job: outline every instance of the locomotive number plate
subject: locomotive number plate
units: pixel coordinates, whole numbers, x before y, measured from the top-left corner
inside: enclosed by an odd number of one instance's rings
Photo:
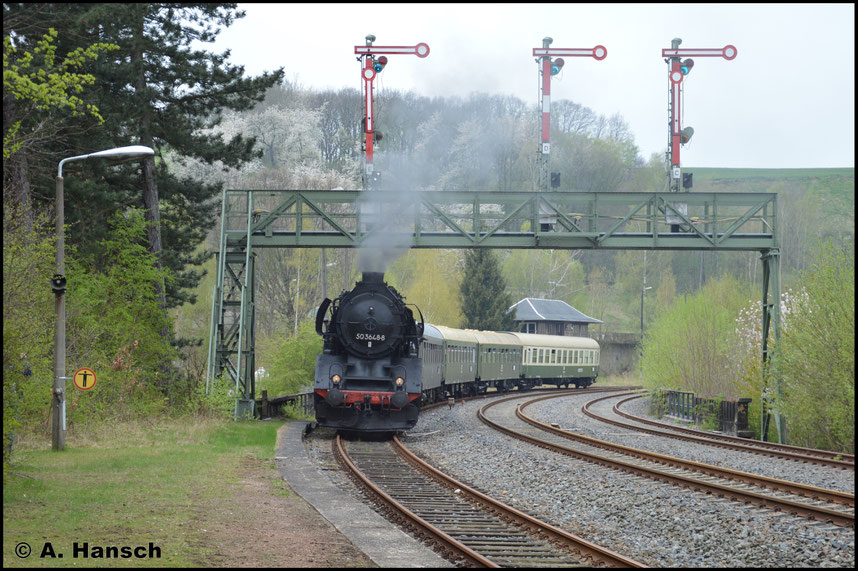
[[[387,337],[383,334],[375,334],[361,333],[357,333],[355,337],[357,340],[376,341],[384,341]]]

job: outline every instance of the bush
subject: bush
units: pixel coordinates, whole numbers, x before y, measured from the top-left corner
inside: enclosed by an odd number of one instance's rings
[[[650,390],[660,387],[689,391],[703,395],[721,394],[727,397],[739,396],[735,383],[742,371],[734,352],[735,320],[740,309],[750,296],[749,287],[731,277],[723,277],[708,283],[696,293],[674,303],[655,318],[647,330],[642,343],[642,355],[639,362],[644,386]]]
[[[802,293],[797,296],[794,313],[781,329],[779,341],[774,353],[773,374],[780,378],[783,397],[776,402],[786,419],[788,438],[792,444],[854,453],[854,400],[855,394],[854,349],[855,345],[854,332],[855,317],[854,249],[850,244],[844,248],[835,247],[830,241],[822,245],[820,256],[812,268],[801,275]]]
[[[46,215],[36,216],[30,226],[26,223],[27,215],[18,205],[4,205],[3,249],[3,409],[4,463],[8,462],[13,448],[14,435],[31,426],[39,426],[49,434],[51,390],[53,382],[53,340],[55,325],[55,297],[49,286],[49,279],[55,272],[55,229]]]
[[[316,333],[314,320],[308,320],[301,324],[296,335],[278,340],[269,341],[270,346],[257,362],[265,362],[265,368],[268,374],[267,378],[257,380],[256,395],[261,395],[262,390],[267,390],[270,397],[286,394],[294,394],[302,391],[308,386],[312,387],[314,383],[316,357],[322,352],[322,338]]]
[[[166,391],[174,380],[171,364],[177,353],[169,342],[170,325],[154,286],[168,276],[154,266],[154,258],[145,247],[146,225],[142,212],[131,209],[112,216],[110,235],[98,245],[98,258],[80,258],[72,247],[66,247],[66,375],[71,377],[77,368],[86,367],[96,371],[98,383],[93,390],[82,392],[67,381],[66,413],[69,432],[86,424],[108,424],[123,420],[158,416],[167,410]],[[38,432],[44,439],[50,436],[50,407],[53,370],[54,298],[47,279],[55,272],[54,259],[55,251],[53,231],[46,217],[36,217],[31,230],[21,223],[14,205],[4,209],[4,435],[6,442],[4,459],[8,459],[8,445],[15,430]]]
[[[110,221],[111,232],[102,242],[98,258],[73,258],[69,260],[67,320],[67,370],[73,371],[80,367],[92,368],[99,375],[96,389],[82,393],[73,389],[68,396],[68,418],[70,425],[76,422],[101,421],[106,418],[123,418],[156,416],[166,411],[168,387],[174,380],[170,364],[177,356],[175,348],[170,345],[170,325],[155,286],[167,279],[166,271],[157,269],[154,264],[155,259],[145,246],[146,224],[142,211],[130,209],[113,216]]]

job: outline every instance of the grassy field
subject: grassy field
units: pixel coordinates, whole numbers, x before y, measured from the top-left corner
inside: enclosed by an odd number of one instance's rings
[[[689,172],[693,172],[695,183],[699,180],[731,180],[754,179],[782,180],[799,179],[816,179],[834,177],[854,177],[854,168],[805,168],[785,169],[735,168],[713,168],[688,166],[684,168]]]
[[[110,566],[205,566],[209,549],[204,538],[206,522],[201,520],[200,505],[226,495],[238,476],[241,464],[249,458],[272,459],[279,423],[197,420],[128,428],[110,436],[90,439],[85,446],[70,444],[61,453],[45,450],[18,452],[13,467],[7,469],[3,491],[3,567]],[[150,542],[160,550],[160,558],[91,558],[96,546],[128,546],[148,555]],[[90,558],[75,560],[73,550],[74,543],[88,542]],[[27,550],[21,543],[27,543],[31,552],[27,558],[19,557]],[[49,557],[46,548],[47,543],[58,557]]]

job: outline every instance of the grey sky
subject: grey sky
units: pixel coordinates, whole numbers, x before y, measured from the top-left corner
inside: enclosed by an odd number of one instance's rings
[[[386,90],[411,91],[424,96],[462,96],[477,92],[513,94],[529,104],[538,104],[538,71],[532,52],[546,36],[554,38],[553,48],[607,47],[607,59],[567,58],[563,72],[552,81],[552,99],[570,99],[606,116],[619,112],[628,123],[644,158],[667,147],[668,70],[660,51],[676,37],[683,38],[682,48],[721,48],[730,43],[739,51],[736,59],[695,58],[695,67],[684,82],[683,125],[695,128],[694,137],[681,154],[684,167],[781,168],[854,167],[854,4],[376,4],[238,4],[248,15],[222,32],[212,50],[232,50],[231,61],[255,75],[284,66],[288,78],[311,90],[347,87],[361,89],[360,68],[353,47],[365,44],[366,34],[375,34],[377,46],[412,46],[424,41],[431,47],[428,58],[405,55],[389,56],[389,64],[376,82],[381,98]]]

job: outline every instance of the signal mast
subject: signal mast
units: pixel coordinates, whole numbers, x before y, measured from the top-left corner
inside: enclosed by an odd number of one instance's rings
[[[387,55],[410,54],[425,59],[429,54],[429,46],[425,43],[419,43],[414,46],[372,46],[377,37],[369,33],[366,37],[366,46],[355,46],[355,54],[358,54],[358,62],[364,57],[364,65],[361,71],[363,82],[363,96],[365,115],[363,122],[363,129],[365,136],[364,151],[365,149],[364,164],[363,185],[364,189],[376,188],[380,181],[380,173],[373,169],[373,143],[382,139],[381,133],[375,132],[373,101],[373,82],[376,77],[385,67],[388,61]]]
[[[728,45],[722,48],[680,49],[679,45],[683,42],[680,38],[674,38],[671,43],[671,49],[662,49],[662,56],[669,65],[669,141],[667,155],[667,159],[669,166],[669,191],[678,192],[681,178],[683,188],[690,191],[692,184],[692,177],[691,173],[682,174],[680,168],[680,146],[689,142],[694,133],[692,126],[681,130],[681,105],[682,83],[684,76],[690,72],[694,65],[694,60],[690,57],[721,57],[727,60],[735,59],[738,50],[732,45]]]
[[[598,45],[593,48],[549,48],[553,41],[552,37],[544,37],[542,48],[533,48],[533,56],[538,56],[535,61],[539,64],[540,86],[541,132],[541,144],[538,150],[540,163],[539,172],[538,191],[546,192],[560,186],[560,173],[550,173],[550,107],[551,77],[557,75],[565,64],[563,57],[592,57],[600,61],[608,55],[605,46]],[[549,230],[556,221],[556,217],[541,209],[540,224],[543,231]]]
[[[542,63],[539,67],[540,83],[540,107],[542,117],[540,159],[541,164],[538,188],[541,191],[549,191],[551,187],[559,187],[559,172],[556,177],[549,177],[550,169],[549,161],[550,149],[550,100],[551,86],[550,79],[561,71],[565,63],[562,57],[592,57],[597,60],[604,60],[608,53],[604,46],[598,45],[593,48],[548,48],[553,41],[552,37],[545,37],[542,48],[533,48],[533,55],[537,56],[536,63]],[[557,56],[553,61],[552,56]]]

